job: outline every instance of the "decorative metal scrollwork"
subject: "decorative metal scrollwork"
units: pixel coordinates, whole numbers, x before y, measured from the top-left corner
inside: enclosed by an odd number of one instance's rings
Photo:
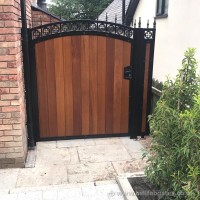
[[[83,34],[88,33],[90,34],[94,32],[94,33],[98,33],[102,34],[105,33],[123,37],[129,40],[133,40],[134,38],[134,29],[130,27],[120,24],[109,22],[90,20],[75,20],[73,21],[66,21],[48,24],[37,27],[35,27],[30,30],[31,32],[32,40],[37,40],[41,38],[48,37],[52,35],[61,34],[63,33],[67,35],[67,33],[73,32],[78,32]]]
[[[97,24],[95,23],[90,23],[89,30],[93,31],[97,30]]]
[[[60,26],[56,25],[53,25],[52,28],[52,34],[56,34],[60,32]]]
[[[48,24],[40,26],[30,29],[31,35],[33,41],[41,40],[49,38],[55,37],[60,34],[64,35],[79,34],[93,34],[108,35],[106,36],[111,35],[111,37],[123,38],[126,40],[130,41],[134,39],[134,34],[137,29],[120,24],[110,22],[106,21],[84,20],[75,20],[73,21],[65,21]],[[144,29],[140,28],[140,31],[143,30],[144,38],[146,40],[153,40],[155,36],[154,32],[155,29],[146,28]]]
[[[98,30],[104,32],[105,32],[106,28],[106,27],[105,23],[100,23],[98,27]]]
[[[115,30],[116,26],[112,25],[108,25],[107,27],[107,31],[110,33],[115,33],[115,32],[116,28]]]
[[[124,33],[124,29],[122,27],[118,27],[116,31],[118,33],[116,34],[123,35]]]
[[[150,40],[154,38],[154,35],[152,30],[145,30],[144,33],[144,39],[149,39],[147,40],[151,39]]]
[[[41,37],[41,32],[38,30],[36,30],[32,32],[32,36],[33,38],[37,38]]]
[[[50,35],[51,33],[51,29],[48,27],[45,28],[41,31],[43,31],[43,35]]]

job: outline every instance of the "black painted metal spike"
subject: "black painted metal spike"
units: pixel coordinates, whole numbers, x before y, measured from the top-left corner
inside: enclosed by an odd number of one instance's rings
[[[136,18],[134,21],[134,28],[136,28]]]
[[[133,19],[131,22],[131,27],[133,27]]]
[[[115,23],[117,23],[117,13],[115,16]]]
[[[147,28],[149,28],[149,20],[147,20]]]
[[[29,18],[28,22],[29,24],[29,28],[31,28],[31,20]]]
[[[106,21],[108,21],[108,14],[106,12]]]
[[[156,18],[154,18],[153,27],[154,28],[156,28]]]
[[[42,17],[40,15],[40,25],[42,25]]]
[[[139,17],[138,28],[141,28],[141,17]]]

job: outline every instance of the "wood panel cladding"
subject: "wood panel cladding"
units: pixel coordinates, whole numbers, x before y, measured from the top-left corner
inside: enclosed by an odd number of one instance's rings
[[[148,90],[149,74],[150,58],[150,49],[151,45],[152,44],[148,43],[146,45],[145,62],[144,77],[144,81],[143,98],[142,115],[142,123],[141,132],[143,133],[145,132],[147,127],[146,128],[147,122],[147,105],[148,101],[147,103],[148,97]]]
[[[121,40],[100,36],[68,36],[47,40],[36,44],[36,67],[38,91],[40,138],[88,135],[113,134],[128,133],[129,106],[129,81],[123,79],[123,72],[124,66],[130,65],[131,44]]]

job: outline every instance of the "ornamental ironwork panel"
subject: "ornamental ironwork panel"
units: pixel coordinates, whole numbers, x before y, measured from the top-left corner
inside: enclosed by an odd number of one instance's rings
[[[154,31],[152,30],[147,30],[149,29],[145,30],[144,31],[144,39],[146,40],[150,40],[154,39],[155,35],[154,37]]]
[[[30,38],[28,38],[34,42],[35,42],[66,35],[79,35],[90,34],[106,36],[110,37],[117,38],[128,41],[132,41],[134,40],[134,36],[137,31],[139,31],[142,37],[146,40],[154,40],[155,38],[155,26],[154,24],[154,28],[149,28],[149,25],[147,25],[147,28],[141,28],[140,23],[139,24],[137,29],[135,24],[134,28],[124,25],[106,21],[86,20],[74,20],[72,21],[64,21],[43,25],[29,29]]]
[[[134,38],[134,28],[129,27],[124,25],[110,22],[103,21],[87,20],[75,20],[73,21],[65,21],[48,24],[36,27],[30,29],[31,33],[31,38],[33,41],[42,38],[47,38],[48,36],[59,35],[81,34],[90,34],[94,33],[105,35],[113,35],[126,38],[126,39],[133,40]]]

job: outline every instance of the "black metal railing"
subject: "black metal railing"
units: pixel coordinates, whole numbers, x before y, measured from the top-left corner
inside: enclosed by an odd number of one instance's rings
[[[113,34],[132,39],[134,38],[134,29],[130,27],[120,24],[118,24],[110,22],[103,21],[87,20],[74,20],[72,21],[65,21],[48,24],[36,27],[31,29],[32,34],[31,35],[33,40],[51,35],[62,33],[80,32],[84,33],[93,32],[102,32],[110,34]]]
[[[29,29],[29,34],[30,40],[34,41],[46,39],[56,37],[59,35],[62,36],[66,35],[91,34],[104,35],[113,37],[120,38],[130,41],[134,40],[134,32],[138,29],[143,29],[139,26],[138,28],[134,28],[124,25],[106,21],[86,20],[74,20],[72,21],[64,21],[52,23],[44,25],[43,25]],[[155,39],[155,28],[145,28],[144,30],[143,28],[144,39],[151,40]]]

